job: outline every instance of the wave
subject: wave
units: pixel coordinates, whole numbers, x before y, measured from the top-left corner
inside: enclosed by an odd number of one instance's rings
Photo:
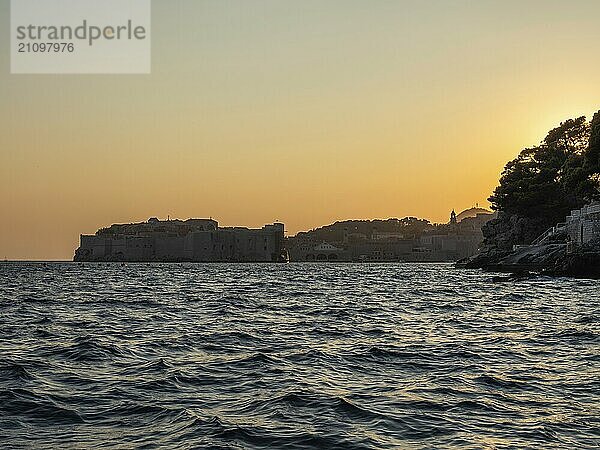
[[[545,342],[552,341],[581,343],[586,343],[595,342],[600,340],[600,333],[590,330],[592,329],[577,327],[570,328],[549,332],[545,332],[538,335],[538,339]]]
[[[131,356],[130,352],[126,351],[118,345],[101,343],[98,339],[89,336],[76,338],[72,344],[59,347],[50,351],[49,354],[53,356],[60,356],[75,361],[83,362],[90,361],[97,361],[107,359],[111,359],[115,357],[122,357]]]
[[[175,423],[181,420],[188,420],[189,416],[185,408],[168,407],[156,404],[132,401],[133,400],[123,400],[116,405],[109,408],[100,409],[92,413],[86,414],[86,419],[101,422],[112,421],[120,421],[126,418],[137,417],[142,418],[144,422],[165,421]]]
[[[39,325],[47,325],[51,323],[52,323],[52,319],[49,317],[43,317],[33,322],[32,323],[32,324]]]
[[[34,376],[21,364],[10,361],[0,361],[0,379],[5,380],[9,379],[15,381],[30,381],[34,379]]]
[[[238,370],[250,367],[255,370],[262,369],[266,369],[280,371],[286,364],[284,359],[271,355],[259,351],[248,355],[226,360],[224,363],[227,367]]]
[[[318,434],[300,430],[296,431],[275,430],[262,427],[243,425],[226,425],[221,420],[216,419],[211,422],[213,429],[211,434],[215,437],[230,443],[242,443],[244,447],[255,448],[275,448],[284,450],[288,450],[312,448],[325,448],[335,450],[365,450],[372,447],[351,442],[345,443],[333,436],[328,436],[323,433]]]
[[[60,405],[49,399],[24,389],[15,389],[11,390],[0,391],[0,411],[7,416],[18,417],[24,420],[34,420],[46,424],[64,425],[77,424],[81,424],[85,422],[83,418],[76,410]]]
[[[600,323],[600,315],[585,315],[580,317],[574,322],[581,324],[591,324]]]
[[[532,387],[526,383],[520,381],[507,379],[496,375],[485,374],[474,378],[474,381],[478,383],[493,387],[508,389],[527,390]]]
[[[592,341],[596,341],[600,340],[600,334],[591,330],[585,329],[574,328],[570,328],[562,331],[556,334],[557,337],[562,338],[577,340]]]
[[[161,373],[169,369],[173,368],[173,365],[167,362],[166,362],[164,358],[158,358],[153,360],[147,361],[141,364],[129,366],[123,372],[124,375],[135,375],[137,376],[148,373]]]
[[[425,352],[420,349],[396,349],[373,346],[367,350],[368,355],[379,358],[386,359],[402,359],[402,360],[418,358],[419,359],[429,360],[433,360],[436,358],[431,353]]]

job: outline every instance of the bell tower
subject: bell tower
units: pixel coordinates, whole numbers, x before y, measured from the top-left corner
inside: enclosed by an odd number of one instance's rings
[[[455,210],[453,209],[450,216],[450,224],[452,225],[456,225],[457,223],[457,218]]]

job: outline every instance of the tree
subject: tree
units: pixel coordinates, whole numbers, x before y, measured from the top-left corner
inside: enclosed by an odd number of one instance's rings
[[[600,111],[598,111],[593,118],[590,125],[590,135],[588,148],[585,157],[585,168],[589,178],[596,188],[596,194],[593,198],[598,199],[599,195],[597,193],[600,186]]]
[[[591,127],[584,116],[561,123],[559,127],[552,129],[538,147],[524,149],[518,157],[507,164],[502,174],[499,185],[489,199],[493,209],[512,215],[535,219],[539,226],[550,226],[563,220],[570,210],[579,208],[597,194],[597,189],[585,164],[598,167],[600,161],[593,162],[590,158],[589,152],[591,148],[590,131]],[[600,139],[598,126],[596,122],[596,137]]]

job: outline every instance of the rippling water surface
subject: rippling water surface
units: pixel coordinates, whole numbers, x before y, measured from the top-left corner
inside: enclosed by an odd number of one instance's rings
[[[0,263],[0,446],[11,448],[244,448],[411,449],[598,448],[600,440],[600,282],[542,278],[518,282],[493,284],[488,273],[456,270],[449,265],[390,264],[386,265],[202,265],[34,264]]]

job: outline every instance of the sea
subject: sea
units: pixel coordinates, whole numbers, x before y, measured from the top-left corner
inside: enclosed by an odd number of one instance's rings
[[[591,449],[600,447],[600,281],[539,278],[501,281],[492,273],[458,269],[449,264],[190,264],[24,263],[0,263],[0,448],[66,449]]]

